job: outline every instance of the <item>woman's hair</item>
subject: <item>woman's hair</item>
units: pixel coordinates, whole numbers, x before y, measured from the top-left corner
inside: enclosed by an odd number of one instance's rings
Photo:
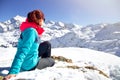
[[[27,14],[28,23],[29,22],[36,22],[34,23],[39,24],[39,19],[43,19],[45,21],[44,15],[42,11],[40,10],[34,10],[30,12]]]

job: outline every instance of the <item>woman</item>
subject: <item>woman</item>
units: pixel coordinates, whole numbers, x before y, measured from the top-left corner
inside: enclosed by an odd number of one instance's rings
[[[19,72],[24,71],[28,71],[36,69],[34,68],[42,69],[44,68],[53,66],[55,62],[54,61],[51,57],[51,45],[48,41],[42,42],[44,43],[40,43],[40,37],[44,31],[44,29],[40,26],[42,26],[45,19],[44,16],[43,12],[39,10],[36,10],[32,11],[28,13],[26,21],[22,23],[20,27],[21,33],[20,38],[18,42],[18,44],[17,51],[15,56],[11,67],[7,76],[5,76],[4,80],[7,80],[11,78],[16,76]],[[39,42],[40,44],[39,46]]]

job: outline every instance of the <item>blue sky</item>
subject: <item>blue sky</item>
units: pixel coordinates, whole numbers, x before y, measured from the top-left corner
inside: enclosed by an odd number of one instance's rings
[[[120,1],[118,0],[1,0],[0,3],[0,22],[6,21],[7,20],[11,18],[17,16],[15,15],[25,16],[26,18],[27,13],[32,10],[36,9],[40,9],[44,12],[46,19],[47,20],[60,21],[68,23],[73,23],[81,25],[95,24],[100,23],[106,22],[104,23],[110,23],[119,22],[120,20]]]

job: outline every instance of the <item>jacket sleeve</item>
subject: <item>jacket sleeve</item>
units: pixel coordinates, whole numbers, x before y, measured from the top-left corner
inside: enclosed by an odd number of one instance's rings
[[[17,44],[19,45],[17,49],[16,55],[15,56],[11,67],[9,71],[9,74],[18,74],[20,71],[22,64],[23,63],[26,56],[30,50],[30,49],[32,45],[35,41],[36,36],[35,31],[36,30],[29,28],[31,29],[26,29],[23,34],[23,39]],[[21,43],[20,45],[18,44]]]

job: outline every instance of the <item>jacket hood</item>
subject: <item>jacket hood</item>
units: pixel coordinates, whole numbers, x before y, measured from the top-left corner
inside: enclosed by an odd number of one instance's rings
[[[22,22],[21,26],[20,24],[20,29],[22,33],[25,29],[29,28],[33,28],[36,29],[36,30],[38,34],[38,35],[42,35],[42,34],[44,31],[44,29],[36,24],[37,23],[32,22],[28,22],[26,18],[26,21],[24,22]]]

